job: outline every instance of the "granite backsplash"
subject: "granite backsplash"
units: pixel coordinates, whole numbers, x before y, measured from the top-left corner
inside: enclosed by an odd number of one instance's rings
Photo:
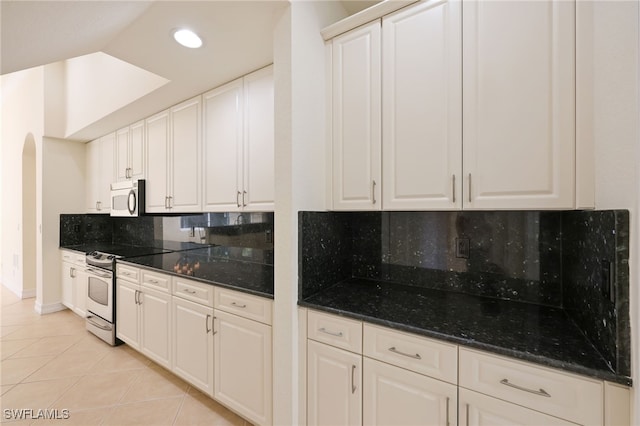
[[[559,308],[565,310],[614,370],[622,374],[630,374],[629,289],[628,256],[629,239],[628,232],[628,211],[492,211],[488,212],[299,212],[299,299],[303,300],[339,282],[352,278],[362,278]]]

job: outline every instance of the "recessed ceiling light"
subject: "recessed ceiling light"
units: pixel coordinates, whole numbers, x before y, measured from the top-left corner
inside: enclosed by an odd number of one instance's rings
[[[203,43],[201,39],[197,34],[190,30],[186,29],[178,29],[173,34],[174,39],[180,44],[186,47],[191,48],[197,48],[201,47]]]

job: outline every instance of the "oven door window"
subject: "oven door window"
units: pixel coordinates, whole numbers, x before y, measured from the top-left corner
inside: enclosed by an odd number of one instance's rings
[[[105,307],[109,305],[109,292],[110,282],[102,278],[94,277],[89,275],[88,288],[88,297],[93,301]]]

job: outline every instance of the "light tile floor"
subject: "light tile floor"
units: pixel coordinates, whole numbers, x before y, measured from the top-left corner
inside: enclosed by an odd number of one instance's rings
[[[20,300],[11,292],[1,285],[0,338],[0,422],[15,425],[41,425],[53,423],[61,425],[222,425],[245,426],[250,424],[176,376],[125,345],[111,347],[85,330],[84,320],[69,310],[40,316],[34,310],[35,299]],[[56,409],[59,417],[65,417],[64,410],[68,410],[69,419],[13,419],[11,413],[21,409],[32,409],[32,417],[37,417],[39,410],[47,410],[50,416]]]

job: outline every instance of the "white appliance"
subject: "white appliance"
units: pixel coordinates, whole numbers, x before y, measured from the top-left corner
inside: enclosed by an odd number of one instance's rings
[[[132,181],[124,181],[111,184],[111,208],[110,215],[121,217],[135,217],[144,215],[145,211],[145,180],[134,180]]]
[[[114,291],[114,283],[112,269],[114,259],[120,257],[115,255],[95,251],[86,255],[88,268],[86,270],[88,277],[87,311],[86,324],[87,330],[91,332],[103,340],[111,345],[116,345],[115,326]]]

